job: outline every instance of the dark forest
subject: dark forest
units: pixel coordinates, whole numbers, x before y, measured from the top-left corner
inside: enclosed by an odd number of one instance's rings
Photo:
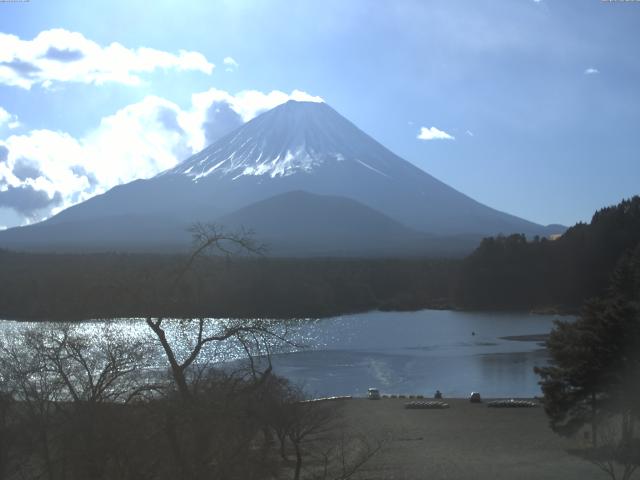
[[[155,315],[189,317],[212,316],[287,318],[302,317],[320,317],[370,310],[415,310],[425,308],[575,312],[585,300],[603,293],[617,264],[623,256],[638,250],[640,241],[640,196],[597,211],[589,224],[578,223],[556,240],[536,237],[530,240],[519,234],[486,238],[472,254],[464,259],[283,259],[264,256],[244,257],[200,257],[175,288],[175,279],[187,260],[187,255],[123,254],[40,254],[0,251],[0,317],[14,319],[71,320]]]

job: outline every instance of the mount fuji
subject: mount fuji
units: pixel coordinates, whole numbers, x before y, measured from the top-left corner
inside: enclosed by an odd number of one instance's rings
[[[28,250],[169,250],[184,247],[190,239],[186,228],[195,221],[219,223],[232,228],[241,226],[255,230],[256,241],[265,241],[276,255],[327,255],[452,254],[470,250],[482,236],[515,233],[546,235],[559,232],[558,227],[545,227],[488,207],[455,190],[391,152],[324,103],[290,101],[256,117],[173,168],[149,179],[132,181],[67,209],[39,224],[0,231],[0,246]]]

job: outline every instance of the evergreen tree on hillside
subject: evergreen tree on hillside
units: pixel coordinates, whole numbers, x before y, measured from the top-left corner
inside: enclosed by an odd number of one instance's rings
[[[460,277],[455,294],[455,303],[465,308],[496,309],[546,309],[577,310],[586,299],[604,294],[613,271],[623,255],[640,244],[640,196],[636,196],[615,206],[604,208],[596,212],[589,224],[580,223],[570,228],[557,241],[534,239],[528,242],[524,235],[501,236],[484,239],[480,245],[462,264]]]
[[[635,425],[640,418],[640,245],[633,250],[623,254],[611,279],[611,284],[606,297],[587,302],[580,317],[575,321],[558,321],[547,342],[551,359],[549,367],[536,368],[544,396],[543,403],[553,431],[570,437],[587,425],[591,427],[591,446],[573,452],[597,465],[614,479],[620,470],[623,479],[628,479],[640,463],[640,440],[636,435]]]
[[[631,303],[618,300],[595,300],[587,303],[580,318],[576,321],[559,321],[548,339],[547,346],[552,360],[549,367],[535,368],[541,379],[545,410],[549,417],[552,429],[562,435],[573,435],[585,425],[591,425],[593,442],[597,446],[597,425],[604,416],[629,409],[635,402],[630,400],[636,396],[637,373],[640,373],[637,353],[640,349],[640,320],[638,308]]]

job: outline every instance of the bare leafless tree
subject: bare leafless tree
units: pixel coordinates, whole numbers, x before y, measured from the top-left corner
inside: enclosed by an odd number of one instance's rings
[[[349,432],[343,430],[340,436],[330,444],[328,448],[320,451],[318,455],[321,459],[322,468],[318,472],[311,475],[310,478],[314,480],[347,480],[355,477],[371,459],[375,457],[385,445],[385,440],[380,438],[374,438],[364,435],[359,435]]]
[[[57,402],[63,398],[63,384],[59,378],[50,374],[45,353],[38,346],[36,330],[30,330],[19,336],[6,336],[0,343],[0,370],[5,388],[15,401],[21,405],[15,412],[20,418],[16,420],[21,424],[28,437],[27,441],[32,441],[36,448],[18,460],[17,469],[28,471],[28,475],[39,476],[53,480],[54,476],[55,453],[53,452],[55,443],[53,423],[54,425],[57,409]]]
[[[189,351],[182,355],[178,352],[168,336],[165,327],[167,318],[147,316],[146,322],[158,340],[166,356],[175,385],[183,400],[188,400],[191,394],[187,380],[188,369],[195,363],[204,348],[211,344],[219,344],[232,339],[239,340],[242,345],[246,345],[245,341],[248,336],[261,339],[273,335],[270,322],[259,320],[215,320],[203,318],[189,319],[180,319],[178,323],[182,328],[192,328],[193,337]],[[195,223],[190,229],[193,239],[193,249],[183,265],[176,275],[170,294],[175,297],[179,286],[187,273],[192,270],[196,261],[213,253],[221,254],[227,256],[243,253],[254,254],[261,254],[264,248],[254,242],[251,232],[243,230],[236,232],[228,232],[216,224]]]
[[[82,330],[81,325],[41,325],[27,329],[20,334],[5,338],[0,346],[0,373],[7,392],[17,402],[13,412],[25,435],[33,437],[24,441],[38,447],[33,449],[23,448],[23,460],[13,462],[28,479],[43,476],[52,480],[56,478],[98,478],[114,460],[113,452],[118,450],[117,445],[122,440],[113,423],[114,405],[127,403],[143,390],[140,376],[148,362],[148,349],[143,339],[126,337],[106,323],[102,325],[96,335]]]
[[[367,443],[339,430],[337,403],[306,403],[302,391],[272,373],[271,354],[281,348],[293,346],[286,323],[262,319],[210,319],[196,314],[177,319],[162,315],[145,315],[148,336],[127,336],[120,327],[108,322],[92,330],[76,324],[40,325],[0,342],[0,463],[0,479],[8,463],[17,478],[77,479],[98,478],[140,479],[145,478],[224,479],[279,478],[282,471],[290,468],[294,478],[350,479],[377,450]],[[227,256],[244,253],[257,255],[263,250],[253,242],[248,232],[228,233],[216,226],[197,224],[193,229],[195,247],[176,274],[172,289],[161,304],[148,303],[149,311],[179,304],[177,291],[185,280],[196,281],[211,252]],[[20,454],[6,462],[3,438],[7,408],[26,440],[24,445],[11,447]],[[159,351],[168,366],[169,378],[156,370]],[[153,302],[158,301],[158,291],[139,296]],[[280,461],[273,437],[274,433],[280,441]],[[196,295],[207,295],[202,288]]]
[[[345,420],[342,415],[343,402],[349,400],[331,400],[305,401],[303,393],[299,388],[291,385],[286,381],[282,381],[269,412],[271,424],[280,442],[279,449],[282,460],[288,461],[287,449],[290,449],[295,457],[292,466],[294,480],[298,480],[306,478],[316,480],[345,480],[351,478],[362,469],[367,462],[377,454],[384,444],[382,439],[358,434],[345,426]]]
[[[161,346],[168,364],[171,376],[181,403],[179,410],[168,408],[165,420],[166,434],[181,475],[186,478],[224,478],[230,475],[229,463],[242,452],[246,452],[255,425],[248,429],[246,434],[236,435],[216,448],[212,448],[219,432],[225,430],[225,423],[212,412],[212,404],[216,404],[217,393],[208,388],[212,386],[232,394],[236,403],[244,395],[236,389],[221,388],[220,377],[230,379],[227,375],[218,376],[213,382],[208,381],[213,373],[210,364],[230,359],[223,351],[234,351],[237,358],[243,358],[248,362],[248,378],[239,378],[236,384],[255,391],[271,376],[270,352],[278,343],[286,342],[286,329],[272,321],[261,319],[212,319],[200,317],[176,319],[148,316],[145,321]],[[191,230],[194,240],[194,247],[181,269],[177,272],[170,295],[178,302],[176,295],[181,283],[187,274],[193,275],[197,263],[212,253],[228,256],[240,254],[261,254],[263,249],[253,241],[250,232],[229,233],[215,225],[195,224]],[[254,360],[255,356],[263,356],[268,360],[260,369]],[[226,452],[228,459],[221,458],[220,452]],[[252,403],[247,400],[247,408]]]
[[[67,399],[79,404],[130,401],[140,390],[139,378],[143,373],[149,362],[151,352],[148,344],[144,338],[127,337],[110,323],[106,321],[95,334],[82,333],[77,325],[67,324],[57,325],[53,328],[44,327],[32,330],[27,333],[31,347],[42,353],[48,372],[58,377],[63,384]]]

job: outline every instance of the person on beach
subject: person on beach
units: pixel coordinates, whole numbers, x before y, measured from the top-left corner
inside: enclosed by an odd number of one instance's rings
[[[442,393],[438,390],[436,390],[434,397],[436,399],[442,399]]]

